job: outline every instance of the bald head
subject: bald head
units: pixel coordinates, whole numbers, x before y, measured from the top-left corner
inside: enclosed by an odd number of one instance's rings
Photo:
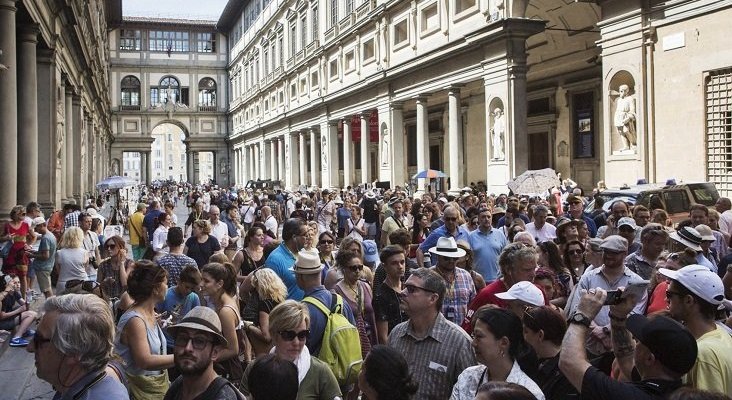
[[[715,209],[720,213],[722,213],[728,210],[732,209],[732,201],[728,198],[724,197],[720,197],[715,204]]]
[[[218,221],[220,216],[220,210],[218,206],[212,205],[209,208],[209,216],[210,222],[215,225]]]

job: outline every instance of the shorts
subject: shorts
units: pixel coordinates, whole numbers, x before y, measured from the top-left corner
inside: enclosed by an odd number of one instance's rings
[[[373,239],[376,237],[377,229],[377,222],[371,223],[364,222],[363,228],[364,228],[366,235],[365,234],[365,239]]]
[[[11,331],[17,326],[20,324],[20,316],[22,313],[20,314],[15,316],[11,318],[0,320],[0,330],[4,330]],[[15,310],[20,306],[17,306],[12,309]]]
[[[50,276],[52,271],[39,270],[35,270],[35,274],[37,282],[41,292],[46,292],[51,291],[51,280]]]

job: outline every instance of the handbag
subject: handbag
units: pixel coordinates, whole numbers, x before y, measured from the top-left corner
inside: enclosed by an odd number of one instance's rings
[[[10,240],[5,242],[4,243],[0,249],[0,258],[4,259],[8,257],[11,249],[13,245],[13,242],[14,241]]]

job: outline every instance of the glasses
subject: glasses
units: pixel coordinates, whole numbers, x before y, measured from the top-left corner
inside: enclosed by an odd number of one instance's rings
[[[444,221],[457,221],[458,218],[456,217],[443,217]]]
[[[110,249],[115,249],[117,246],[114,244],[109,244],[104,247],[109,250]]]
[[[298,339],[303,341],[309,338],[310,330],[306,329],[298,332],[291,330],[280,331],[279,334],[282,339],[286,341],[292,341],[297,337]]]
[[[584,252],[580,249],[575,249],[573,250],[569,250],[566,252],[570,255],[580,255]]]
[[[478,225],[478,223],[479,223],[477,219],[476,220],[472,220],[471,223],[473,225]]]
[[[523,312],[524,319],[525,321],[527,316],[530,320],[535,321],[534,317],[529,313],[537,307],[531,306],[525,306]]]
[[[322,240],[318,243],[323,244],[332,244],[335,242],[331,240]]]
[[[432,290],[422,287],[410,284],[405,284],[404,286],[409,294],[414,294],[417,290],[421,290],[430,293],[436,294],[436,292]]]
[[[197,350],[202,350],[206,348],[207,344],[211,343],[213,342],[209,339],[201,337],[195,337],[179,336],[175,338],[175,347],[187,347],[190,341],[192,344],[193,348]]]
[[[677,261],[680,257],[681,256],[677,253],[672,253],[674,254],[669,255],[667,259],[673,261]]]
[[[43,337],[39,332],[38,333],[37,331],[32,340],[33,341],[33,345],[35,350],[38,350],[44,343],[51,342],[51,340],[52,339]]]
[[[359,272],[363,270],[364,266],[364,265],[360,264],[362,265],[355,265],[345,267],[347,268],[355,272],[355,271],[359,271]]]

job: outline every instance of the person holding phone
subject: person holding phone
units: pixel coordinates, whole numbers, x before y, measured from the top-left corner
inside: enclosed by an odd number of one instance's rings
[[[626,287],[633,283],[640,283],[643,279],[623,264],[628,251],[628,243],[626,239],[618,235],[611,235],[602,242],[601,247],[603,254],[603,263],[600,267],[592,269],[583,275],[570,296],[565,311],[570,320],[583,317],[582,313],[577,309],[582,290],[587,291],[598,288],[608,291],[613,291],[621,287]],[[590,358],[607,356],[608,363],[606,367],[608,372],[612,356],[612,344],[610,338],[610,323],[609,308],[606,304],[592,320],[586,345]],[[643,295],[638,298],[634,309],[634,313],[643,314],[648,294],[644,291]]]

